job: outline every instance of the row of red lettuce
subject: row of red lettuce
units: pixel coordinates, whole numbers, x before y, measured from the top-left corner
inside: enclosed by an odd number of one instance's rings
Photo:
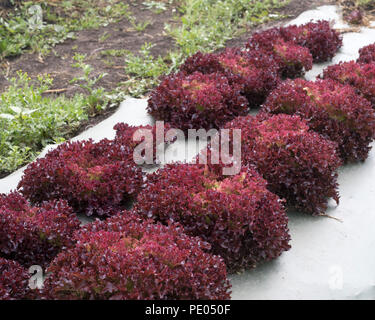
[[[230,286],[226,274],[248,269],[275,258],[291,246],[285,207],[290,206],[310,214],[324,214],[329,197],[338,201],[337,169],[344,163],[366,160],[375,132],[375,44],[361,49],[359,61],[342,63],[327,68],[320,79],[314,82],[297,79],[312,67],[312,63],[331,59],[343,43],[339,35],[325,20],[304,25],[270,29],[253,35],[244,48],[227,49],[221,53],[207,54],[198,53],[186,60],[177,74],[166,76],[150,96],[148,110],[157,120],[164,120],[168,126],[186,130],[190,128],[216,128],[241,129],[242,169],[236,176],[222,176],[222,165],[170,164],[152,174],[144,175],[133,159],[134,142],[131,137],[138,128],[118,123],[114,140],[67,142],[28,166],[16,192],[0,196],[0,299],[38,298],[47,299],[226,299],[230,297]],[[48,275],[42,290],[29,290],[27,267],[37,264],[47,269]],[[75,213],[93,215],[103,219],[81,227]],[[262,106],[258,116],[248,115],[249,109]],[[131,199],[136,202],[131,210],[124,210]],[[142,126],[155,131],[156,127]]]

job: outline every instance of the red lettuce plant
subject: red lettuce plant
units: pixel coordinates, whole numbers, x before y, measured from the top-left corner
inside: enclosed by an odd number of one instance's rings
[[[372,103],[373,108],[375,108],[375,64],[363,64],[357,63],[353,61],[347,62],[341,62],[338,64],[327,67],[323,72],[323,79],[332,79],[344,84],[348,84],[353,86],[359,94],[360,94]]]
[[[312,69],[312,65],[313,61],[312,57],[308,49],[295,44],[291,42],[287,42],[283,40],[280,40],[275,43],[273,48],[276,59],[279,63],[281,67],[281,72],[283,77],[289,78],[293,78],[301,76],[307,71]]]
[[[237,48],[230,48],[221,53],[203,53],[199,52],[188,58],[180,68],[180,71],[187,74],[191,74],[195,72],[200,72],[204,74],[219,72],[225,74],[230,83],[238,84],[243,86],[242,93],[247,97],[250,107],[256,107],[262,104],[270,91],[276,87],[279,81],[278,72],[278,66],[272,57],[259,51],[251,51],[253,52],[242,51]]]
[[[0,259],[0,300],[19,300],[27,298],[29,291],[28,283],[30,277],[26,269],[19,264],[18,262],[1,258]]]
[[[284,251],[289,249],[288,220],[284,210],[282,202],[278,197],[267,190],[265,181],[253,170],[244,168],[240,174],[226,178],[216,175],[203,165],[185,164],[168,165],[149,176],[143,192],[139,194],[134,209],[138,214],[149,217],[166,224],[171,220],[182,224],[186,233],[193,236],[198,236],[212,245],[211,252],[222,257],[226,264],[229,272],[255,267],[258,263],[276,258]]]
[[[312,55],[314,62],[322,62],[331,60],[342,45],[342,38],[338,32],[332,28],[329,21],[324,20],[320,20],[316,22],[310,22],[306,24],[298,26],[296,25],[292,25],[279,29],[284,39],[284,40],[293,42],[308,49]]]
[[[355,9],[348,14],[344,15],[344,20],[350,23],[350,24],[354,24],[358,25],[363,23],[363,14],[361,10],[359,9]]]
[[[284,113],[287,114],[296,114],[307,120],[311,129],[321,134],[328,139],[337,142],[340,155],[344,162],[357,161],[363,161],[367,158],[369,150],[371,149],[369,145],[375,137],[375,115],[371,105],[367,100],[357,95],[354,89],[348,85],[343,85],[332,80],[319,80],[315,82],[311,82],[300,79],[292,81],[286,81],[270,94],[266,102],[263,107],[264,111],[274,114]]]
[[[198,129],[203,128],[205,129],[218,128],[226,122],[239,115],[243,115],[247,113],[249,108],[246,98],[241,95],[241,86],[229,83],[225,75],[220,73],[204,74],[197,72],[190,75],[186,75],[182,73],[167,76],[157,88],[152,92],[148,101],[148,112],[158,120],[163,120],[171,125],[175,128],[186,130],[193,128]]]
[[[371,63],[375,63],[375,43],[372,44],[364,47],[359,50],[359,57],[357,60],[358,63],[363,63],[367,64]]]
[[[119,143],[105,139],[95,144],[92,140],[77,142],[69,142],[61,145],[49,153],[43,158],[37,160],[28,166],[18,186],[21,192],[34,203],[52,199],[65,199],[78,212],[82,212],[88,215],[106,216],[117,212],[119,208],[123,207],[125,201],[138,192],[143,180],[141,169],[134,163],[132,149]]]
[[[303,75],[305,71],[310,70],[312,66],[313,59],[308,49],[301,46],[291,41],[285,41],[279,28],[272,28],[267,30],[253,34],[251,38],[247,41],[246,47],[250,52],[255,51],[259,51],[272,57],[279,67],[279,72],[283,78],[295,78]]]
[[[116,136],[114,141],[119,143],[130,148],[132,151],[138,144],[139,146],[140,141],[134,141],[133,138],[134,134],[139,130],[146,130],[151,132],[153,137],[153,140],[155,143],[156,139],[156,125],[148,125],[132,126],[125,123],[118,123],[113,127],[116,131]],[[171,126],[167,124],[164,124],[164,133],[170,129],[171,129]],[[144,139],[140,140],[144,142]],[[156,147],[154,144],[154,148]],[[165,139],[165,134],[164,137]]]
[[[153,152],[153,158],[154,164],[160,160],[156,156],[156,150],[159,145],[157,145],[156,129],[156,125],[134,126],[129,125],[125,123],[118,123],[113,127],[116,131],[116,136],[113,142],[127,147],[133,152],[136,147],[141,143],[144,142],[146,143],[145,148],[152,148]],[[172,127],[168,124],[164,124],[163,129],[165,134],[161,138],[160,144],[167,145],[174,142],[177,136],[172,137],[168,142],[167,139],[166,134]],[[145,138],[143,137],[138,141],[134,141],[133,137],[138,130],[141,134],[145,134],[147,131],[151,133],[152,137],[152,144],[148,146],[148,140],[145,141]],[[136,159],[137,154],[134,154],[134,162],[142,159]],[[144,159],[145,154],[139,155]]]
[[[282,114],[278,115],[269,115],[263,112],[256,117],[251,116],[239,117],[227,124],[224,128],[233,129],[241,129],[242,165],[254,165],[258,171],[268,183],[268,189],[287,201],[288,205],[312,214],[322,214],[327,207],[327,198],[333,197],[338,203],[339,198],[337,188],[337,169],[342,164],[336,152],[337,145],[314,132],[309,131],[308,123],[299,117]]]
[[[40,206],[36,207],[31,206],[20,194],[14,192],[7,195],[0,195],[0,255],[5,258],[15,260],[27,267],[34,265],[40,265],[44,267],[62,250],[73,245],[72,237],[74,232],[78,229],[80,224],[75,214],[65,201],[56,201],[44,202]]]
[[[123,212],[104,221],[97,221],[86,226],[76,234],[77,243],[75,247],[58,255],[47,270],[50,274],[45,281],[41,296],[48,299],[124,299],[230,299],[230,284],[226,277],[225,265],[220,257],[211,255],[206,252],[210,246],[198,238],[193,238],[184,234],[181,226],[154,224],[152,220],[142,220],[131,212]]]

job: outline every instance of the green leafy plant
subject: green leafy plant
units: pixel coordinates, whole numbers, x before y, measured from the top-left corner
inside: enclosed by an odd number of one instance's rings
[[[15,9],[14,13],[11,13],[7,19],[0,18],[0,58],[21,54],[25,50],[38,51],[42,53],[46,53],[50,47],[67,39],[73,37],[73,33],[65,26],[57,24],[49,24],[44,21],[42,6],[38,4],[30,5],[32,3],[28,3],[19,8]]]
[[[103,42],[108,39],[111,35],[110,33],[106,32],[104,32],[99,38],[99,42]]]
[[[89,107],[88,98],[83,95],[78,94],[69,99],[64,96],[60,96],[53,98],[42,94],[52,86],[52,79],[48,76],[38,77],[37,84],[32,84],[30,79],[27,74],[20,71],[15,78],[10,79],[11,84],[7,91],[1,94],[0,99],[0,174],[6,174],[16,169],[20,166],[34,159],[43,147],[51,143],[63,141],[65,137],[71,136],[78,128],[81,122],[87,119]]]
[[[98,87],[97,84],[101,79],[107,75],[106,73],[102,73],[97,76],[92,76],[93,69],[92,66],[84,62],[86,55],[82,54],[76,53],[73,58],[76,62],[72,66],[80,69],[84,72],[82,76],[75,77],[69,82],[74,83],[78,83],[80,87],[84,89],[88,93],[87,100],[88,104],[90,108],[90,113],[95,114],[97,110],[102,110],[107,106],[108,100],[106,97],[105,89],[102,87]]]
[[[137,97],[141,96],[150,88],[158,84],[158,78],[162,75],[170,71],[169,67],[166,61],[159,55],[156,59],[151,53],[151,48],[154,46],[150,43],[145,43],[142,47],[138,56],[130,52],[126,57],[125,62],[125,71],[130,77],[124,84],[128,92],[132,95]]]
[[[284,5],[289,1],[268,0],[264,1],[234,0],[209,0],[185,0],[179,9],[183,14],[180,20],[182,25],[174,29],[170,24],[166,26],[167,32],[174,38],[180,49],[187,57],[199,51],[204,52],[209,52],[224,46],[226,41],[232,38],[237,34],[244,32],[247,28],[276,18],[279,15],[270,15],[271,11]]]
[[[136,31],[140,32],[145,30],[151,23],[148,21],[139,22],[137,23],[135,18],[133,17],[132,16],[129,20],[132,26]]]
[[[127,54],[129,54],[129,51],[124,49],[110,49],[106,50],[103,50],[100,52],[101,56],[119,57],[124,56]]]
[[[160,13],[166,11],[167,9],[166,3],[157,1],[146,1],[142,3],[146,8],[147,9],[152,11],[156,13]]]

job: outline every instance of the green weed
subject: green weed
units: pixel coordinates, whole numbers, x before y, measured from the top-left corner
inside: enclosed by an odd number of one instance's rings
[[[35,86],[31,84],[31,80],[26,73],[18,72],[17,77],[11,79],[11,84],[8,90],[1,94],[0,99],[0,173],[10,172],[16,169],[20,166],[34,159],[40,150],[49,143],[60,141],[74,132],[79,126],[82,121],[88,118],[88,110],[87,98],[82,95],[77,95],[70,99],[63,96],[55,98],[45,96],[42,93],[49,89],[52,84],[52,79],[47,76],[38,78],[38,82]]]
[[[166,3],[157,1],[146,1],[142,3],[145,7],[145,8],[154,12],[158,14],[159,13],[163,12],[167,10],[167,6]]]

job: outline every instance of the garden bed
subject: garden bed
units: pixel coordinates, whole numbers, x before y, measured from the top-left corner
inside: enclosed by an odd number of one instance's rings
[[[315,217],[292,211],[288,213],[292,249],[285,253],[278,259],[263,264],[253,270],[237,275],[231,275],[233,299],[346,299],[360,299],[373,298],[375,294],[373,290],[375,261],[371,254],[375,240],[372,229],[375,217],[371,199],[374,197],[375,187],[375,154],[373,149],[365,163],[348,165],[339,169],[340,202],[338,206],[331,202],[326,213],[335,219],[330,219],[324,216]],[[80,134],[74,140],[93,138],[97,141],[103,138],[114,138],[113,125],[122,120],[133,125],[144,125],[152,123],[152,118],[146,113],[147,103],[145,99],[128,99],[123,102],[118,110],[111,116],[96,126]],[[315,75],[320,74],[325,66],[342,60],[349,60],[358,58],[358,49],[373,42],[375,31],[371,29],[362,29],[360,33],[344,33],[344,44],[332,62],[315,65],[311,71],[306,74],[306,79],[314,79]],[[305,12],[292,23],[305,23],[312,19],[334,19],[341,28],[348,27],[341,22],[335,7],[322,7],[315,10]],[[22,175],[21,169],[8,177],[0,181],[0,192],[8,192],[16,187]],[[175,144],[167,149],[166,160],[186,160],[185,154],[180,153],[185,144]],[[194,156],[194,151],[190,149],[191,155],[187,160]]]
[[[62,111],[62,117],[57,119],[52,125],[56,130],[51,132],[48,117],[38,115],[34,129],[24,128],[17,123],[17,132],[25,130],[33,131],[29,137],[19,138],[9,137],[9,130],[5,124],[0,141],[5,147],[0,159],[8,165],[0,164],[0,177],[3,177],[35,158],[43,147],[47,144],[68,139],[103,120],[115,111],[119,102],[124,96],[143,97],[159,82],[159,77],[175,69],[188,56],[198,50],[205,51],[219,50],[228,42],[229,47],[237,44],[235,39],[241,41],[260,26],[271,26],[280,21],[284,21],[315,5],[331,2],[326,0],[308,1],[278,1],[270,3],[244,3],[226,16],[222,16],[224,4],[211,11],[205,9],[204,1],[195,3],[195,8],[188,17],[184,11],[194,2],[188,1],[180,3],[173,1],[146,1],[136,0],[125,3],[117,0],[111,0],[109,6],[106,1],[98,0],[85,1],[77,0],[59,2],[45,1],[26,2],[25,6],[15,0],[16,6],[2,7],[1,16],[10,23],[9,29],[1,29],[2,40],[0,47],[0,93],[20,89],[10,79],[18,80],[20,70],[31,79],[26,86],[36,86],[29,91],[38,90],[38,77],[49,75],[49,85],[40,92],[38,99],[69,99],[68,104],[74,104],[80,115],[71,118]],[[5,110],[0,109],[0,114],[17,115],[5,102]],[[31,110],[40,109],[39,105],[29,104],[25,111],[32,118]],[[242,14],[244,9],[252,10],[248,17]],[[46,113],[50,112],[48,102],[43,105]],[[216,24],[216,15],[220,15],[220,23]],[[36,143],[30,144],[31,139]]]

